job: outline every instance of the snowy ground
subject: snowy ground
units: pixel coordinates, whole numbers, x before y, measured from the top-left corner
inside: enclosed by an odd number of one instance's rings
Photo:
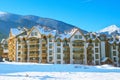
[[[0,63],[0,80],[119,80],[120,78],[120,68],[110,66],[106,65],[100,66],[92,66],[76,65],[67,64],[65,65],[59,65],[55,64],[57,65],[49,64],[41,64],[25,63],[13,63],[13,62],[11,63],[7,62],[9,63],[4,62],[6,63]]]

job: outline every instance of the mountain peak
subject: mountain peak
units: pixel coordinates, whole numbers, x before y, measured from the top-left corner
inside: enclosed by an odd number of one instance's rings
[[[4,12],[0,11],[0,15],[7,14],[7,12]]]
[[[0,11],[0,17],[2,17],[6,15],[7,14],[9,13]]]
[[[112,26],[109,26],[99,31],[99,33],[106,33],[110,34],[116,31],[119,32],[120,32],[120,28],[115,25],[110,25]]]

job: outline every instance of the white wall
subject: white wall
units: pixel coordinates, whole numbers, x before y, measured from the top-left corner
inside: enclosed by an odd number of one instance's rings
[[[101,58],[105,58],[106,57],[105,54],[105,42],[103,41],[102,40],[100,46],[101,44]]]

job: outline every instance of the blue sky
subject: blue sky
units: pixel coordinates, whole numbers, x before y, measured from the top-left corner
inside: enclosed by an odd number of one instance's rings
[[[36,15],[42,17],[50,18],[62,21],[76,26],[88,31],[97,31],[105,27],[110,25],[115,24],[118,26],[120,26],[120,0],[0,0],[0,11],[12,13],[24,15]]]

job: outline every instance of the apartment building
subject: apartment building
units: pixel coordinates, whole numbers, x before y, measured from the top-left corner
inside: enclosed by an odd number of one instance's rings
[[[78,64],[93,65],[108,64],[112,64],[118,66],[119,66],[119,60],[118,53],[119,55],[118,47],[116,47],[116,55],[112,55],[114,50],[115,49],[110,49],[113,47],[107,39],[105,35],[100,35],[91,32],[86,34],[83,34],[80,29],[75,28],[73,29],[69,32],[64,33],[60,33],[56,30],[52,30],[46,27],[36,26],[35,26],[30,29],[22,28],[21,29],[13,28],[10,31],[8,42],[8,46],[9,52],[8,56],[10,61],[23,62],[31,62],[40,63],[59,64]],[[115,62],[114,58],[117,58]]]

